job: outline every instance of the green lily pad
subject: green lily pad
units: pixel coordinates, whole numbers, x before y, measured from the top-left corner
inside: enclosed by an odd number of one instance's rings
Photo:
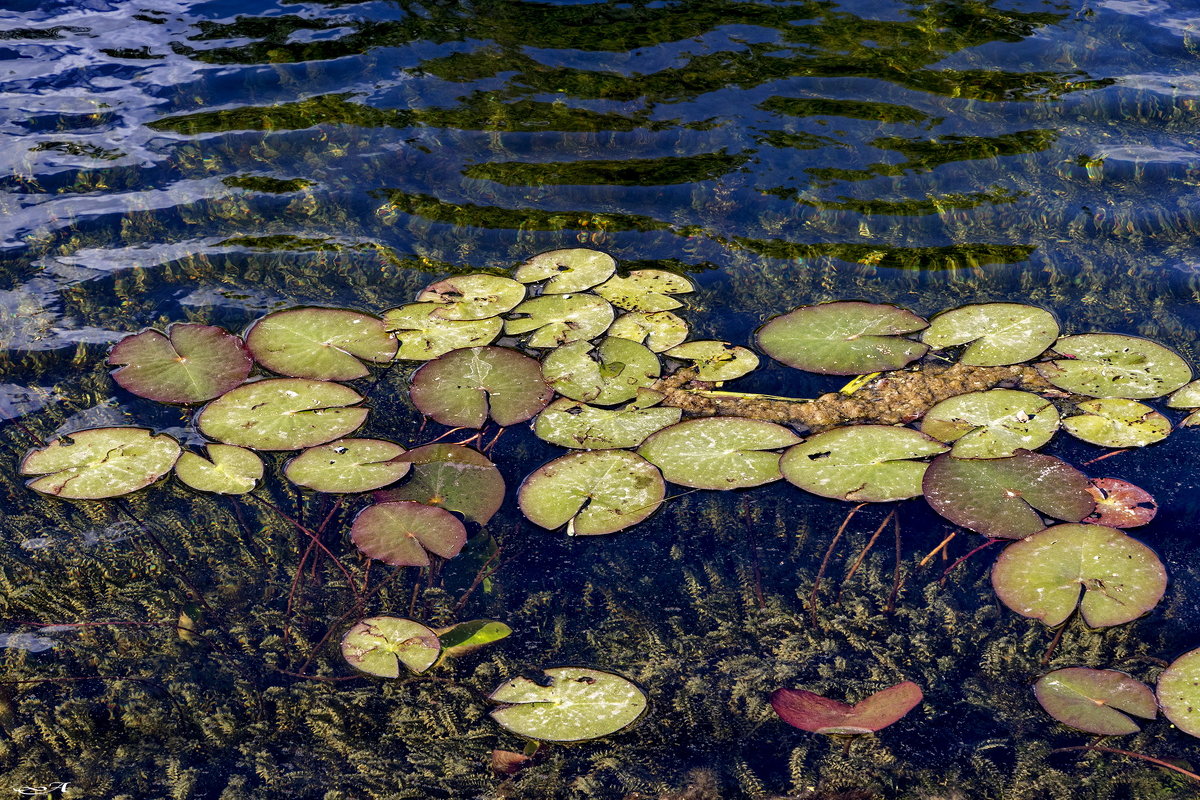
[[[378,493],[377,498],[382,501],[410,500],[433,506],[438,506],[457,512],[481,525],[486,524],[501,506],[505,495],[505,481],[496,466],[478,451],[462,445],[438,443],[414,448],[399,459],[413,464],[410,478],[402,486]]]
[[[344,636],[341,643],[342,656],[353,667],[363,672],[385,678],[399,677],[401,664],[412,673],[419,674],[429,669],[437,660],[441,651],[441,645],[435,632],[416,621],[390,616],[378,616],[364,619],[355,624]]]
[[[344,437],[362,425],[369,410],[357,405],[364,398],[351,388],[331,382],[296,378],[277,378],[257,381],[240,386],[205,406],[197,418],[197,426],[206,437],[225,443],[260,450],[299,450]]]
[[[789,366],[816,373],[841,375],[864,374],[901,368],[926,353],[929,346],[901,336],[924,329],[928,322],[909,311],[892,305],[849,301],[801,307],[768,322],[757,331],[759,347],[770,356]]]
[[[240,384],[249,375],[253,362],[241,339],[216,326],[185,323],[177,323],[168,327],[165,335],[152,328],[124,338],[113,347],[108,358],[108,365],[119,367],[111,373],[115,381],[126,390],[142,397],[165,403],[190,403],[203,402],[219,396]]]
[[[856,425],[837,428],[815,435],[786,451],[779,464],[783,477],[795,486],[821,496],[857,502],[889,502],[913,497],[922,494],[922,478],[929,464],[917,460],[948,451],[946,445],[912,429],[882,425]]]
[[[1184,654],[1174,661],[1159,677],[1156,690],[1158,702],[1164,714],[1179,730],[1196,737],[1200,737],[1200,648]]]
[[[1189,383],[1172,393],[1167,400],[1167,406],[1171,408],[1196,409],[1200,408],[1200,379]]]
[[[553,391],[544,381],[540,363],[510,348],[487,346],[452,351],[426,363],[412,375],[410,399],[422,413],[440,423],[452,427],[482,428],[489,417],[502,426],[523,422],[538,413],[552,399]]]
[[[663,270],[646,269],[631,271],[627,277],[614,276],[592,289],[595,293],[619,308],[630,311],[647,313],[665,311],[680,307],[681,303],[668,295],[692,292],[694,287],[688,279]]]
[[[1131,621],[1150,611],[1160,600],[1166,588],[1166,572],[1161,562],[1151,549],[1117,529],[1101,525],[1072,523],[1055,525],[1008,546],[998,558],[992,570],[992,585],[1003,604],[1021,615],[1042,620],[1045,625],[1053,627],[1065,622],[1078,605],[1085,624],[1093,628],[1106,627]]]
[[[518,281],[526,284],[544,280],[543,294],[565,294],[584,291],[605,281],[615,272],[616,262],[611,256],[603,252],[582,248],[574,248],[549,251],[533,256],[517,268],[514,278]]]
[[[567,535],[597,535],[615,532],[642,521],[656,510],[665,496],[665,485],[658,469],[636,454],[623,450],[599,450],[567,454],[544,465],[527,477],[518,491],[518,501],[521,511],[529,520],[546,529],[554,529],[567,524]]]
[[[954,396],[937,404],[927,411],[921,423],[921,431],[939,440],[954,444],[952,454],[959,458],[998,458],[1011,456],[1019,449],[1034,450],[1047,443],[1058,429],[1060,421],[1059,413],[1051,402],[1033,393],[1006,389],[993,389]]]
[[[1122,672],[1114,670],[1071,667],[1050,672],[1040,678],[1034,688],[1039,703],[1056,720],[1076,729],[1100,735],[1124,735],[1138,732],[1140,728],[1129,714],[1151,720],[1156,719],[1158,708],[1154,694],[1147,685]]]
[[[703,381],[722,382],[736,379],[753,371],[759,365],[759,359],[751,350],[725,342],[712,340],[694,340],[670,349],[665,354],[672,358],[692,362],[699,379]]]
[[[416,298],[418,302],[430,302],[441,306],[434,315],[449,320],[479,320],[509,312],[525,298],[526,290],[522,284],[509,278],[484,274],[472,274],[452,277],[432,284],[424,289]]]
[[[138,427],[104,427],[77,431],[50,441],[46,446],[32,450],[26,454],[19,467],[20,474],[38,476],[28,481],[26,486],[41,493],[68,499],[101,499],[123,495],[150,485],[169,472],[180,456],[181,449],[177,441],[169,436]]]
[[[1052,349],[1063,358],[1038,365],[1039,372],[1054,386],[1067,391],[1099,398],[1116,397],[1138,399],[1154,398],[1171,393],[1188,383],[1192,376],[1191,369],[1183,359],[1173,351],[1148,339],[1116,334],[1086,334],[1060,338]]]
[[[447,559],[458,554],[466,543],[466,533],[462,522],[447,510],[411,501],[391,501],[368,506],[356,516],[351,529],[351,539],[359,550],[368,556],[393,566],[408,566],[427,567],[430,563],[429,552]]]
[[[400,445],[385,440],[348,438],[338,440],[306,450],[288,462],[284,470],[286,477],[294,483],[320,492],[337,493],[355,493],[369,491],[394,483],[409,471],[410,463],[398,459],[406,452]]]
[[[923,480],[924,496],[937,513],[957,524],[993,538],[1022,538],[1045,528],[1041,514],[1072,522],[1079,522],[1094,511],[1094,502],[1089,491],[1087,478],[1075,468],[1052,456],[1024,451],[1010,457],[997,459],[962,459],[946,454],[937,457],[929,466]]]
[[[563,447],[592,450],[627,448],[636,447],[656,431],[679,422],[683,410],[669,407],[647,408],[599,409],[581,402],[560,398],[552,403],[538,415],[534,429],[536,435],[546,441]]]
[[[503,682],[490,696],[491,700],[505,705],[490,712],[495,721],[510,732],[535,740],[559,742],[573,742],[599,738],[616,732],[634,723],[646,709],[647,701],[643,692],[630,681],[614,673],[578,667],[561,667],[543,670],[546,680],[536,681],[522,676]]]
[[[388,363],[394,358],[398,343],[378,318],[350,310],[327,308],[296,308],[271,313],[257,321],[246,334],[246,346],[260,365],[274,372],[291,377],[344,381],[365,377],[370,372],[363,362]]]
[[[905,681],[875,693],[852,706],[805,690],[781,688],[772,693],[770,700],[773,709],[784,722],[805,731],[829,735],[861,735],[875,732],[894,723],[903,717],[924,699],[922,690],[914,683]]]
[[[446,657],[456,657],[473,651],[488,644],[504,639],[512,633],[512,629],[503,622],[488,620],[473,620],[455,625],[438,633],[443,653]]]
[[[385,311],[382,320],[384,329],[396,336],[399,341],[399,348],[395,356],[396,360],[428,361],[453,350],[472,347],[489,345],[498,337],[503,328],[503,322],[498,316],[479,320],[447,320],[436,314],[444,307],[435,303],[413,303]]]
[[[639,388],[648,387],[656,381],[660,373],[660,364],[657,356],[642,345],[627,339],[608,337],[594,348],[587,340],[561,346],[547,354],[542,363],[543,376],[548,384],[560,394],[571,399],[603,405],[611,405],[628,401],[636,396]]]
[[[1021,363],[1037,357],[1055,342],[1059,334],[1058,324],[1051,312],[1032,306],[1013,303],[986,303],[962,306],[939,314],[931,319],[929,328],[922,333],[922,341],[935,350],[970,343],[958,359],[962,363],[978,366],[997,366]]]
[[[566,294],[562,295],[545,295],[528,300],[516,307],[504,326],[506,335],[519,335],[532,332],[526,343],[531,348],[549,348],[595,338],[604,333],[612,323],[614,314],[612,305],[605,300],[592,294]]]
[[[706,489],[735,489],[761,485],[781,478],[779,449],[800,443],[800,438],[786,428],[776,424],[757,420],[729,417],[711,417],[683,421],[655,433],[637,450],[641,455],[661,469],[666,480],[688,487]]]
[[[1077,409],[1083,413],[1065,418],[1062,425],[1069,433],[1087,442],[1101,446],[1116,448],[1141,447],[1163,440],[1171,431],[1171,423],[1165,416],[1146,405],[1136,401],[1119,398],[1103,398],[1079,403]]]
[[[684,342],[687,338],[689,330],[687,323],[677,315],[669,311],[658,312],[632,312],[626,313],[617,318],[608,329],[608,335],[632,340],[643,344],[654,353],[663,352]]]
[[[1092,478],[1089,482],[1089,490],[1096,503],[1095,511],[1083,521],[1087,521],[1122,529],[1144,525],[1152,521],[1157,512],[1157,503],[1152,495],[1139,487],[1122,480],[1110,478]]]
[[[260,457],[251,450],[231,445],[212,443],[206,445],[208,459],[194,452],[183,452],[175,466],[176,476],[186,485],[199,491],[222,494],[244,494],[253,490],[264,475],[264,466]]]

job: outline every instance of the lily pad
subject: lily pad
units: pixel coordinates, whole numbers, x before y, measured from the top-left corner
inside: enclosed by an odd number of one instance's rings
[[[526,290],[522,284],[509,278],[483,274],[472,274],[453,277],[431,284],[418,295],[417,301],[434,303],[440,306],[435,315],[448,320],[479,320],[509,312],[525,298]]]
[[[1019,450],[1012,457],[996,459],[962,459],[946,454],[937,457],[929,466],[923,480],[924,496],[935,511],[956,524],[994,538],[1024,538],[1045,528],[1041,514],[1072,522],[1084,519],[1094,510],[1094,502],[1089,491],[1087,478],[1075,468],[1052,456]]]
[[[800,443],[800,438],[786,428],[776,424],[757,420],[729,417],[712,417],[687,420],[659,431],[648,439],[638,450],[641,455],[661,469],[666,480],[688,487],[706,489],[735,489],[761,485],[780,479],[780,454],[772,451]]]
[[[768,322],[757,331],[759,347],[770,356],[789,366],[816,373],[840,375],[864,374],[901,368],[926,353],[929,346],[903,337],[926,327],[928,323],[911,312],[893,305],[848,301],[801,307]]]
[[[1171,431],[1171,423],[1165,416],[1143,403],[1120,398],[1104,398],[1079,403],[1077,409],[1083,413],[1065,418],[1062,425],[1069,433],[1087,442],[1105,447],[1121,448],[1145,446],[1163,440]]]
[[[525,301],[515,308],[512,315],[503,323],[506,335],[519,335],[532,332],[526,343],[531,348],[549,348],[595,338],[604,333],[612,323],[614,314],[612,305],[605,300],[592,294],[566,294],[562,295],[545,295]]]
[[[1038,365],[1039,372],[1054,386],[1067,391],[1099,398],[1116,397],[1136,399],[1154,398],[1171,393],[1188,383],[1192,376],[1191,369],[1179,355],[1164,346],[1143,338],[1114,334],[1085,334],[1060,338],[1053,346],[1053,351],[1063,358]]]
[[[388,363],[394,358],[398,344],[378,318],[350,310],[327,308],[296,308],[271,313],[257,321],[247,332],[246,345],[258,363],[271,371],[291,377],[345,381],[367,376],[370,372],[363,362]]]
[[[600,409],[581,402],[560,398],[552,403],[538,415],[534,430],[538,438],[563,447],[592,450],[627,448],[636,447],[656,431],[679,422],[683,410],[669,407],[646,408]]]
[[[368,414],[368,409],[357,405],[364,398],[351,388],[331,382],[297,378],[277,378],[258,381],[242,385],[208,404],[197,417],[197,425],[204,435],[221,442],[259,450],[299,450],[344,437],[362,425]]]
[[[438,633],[443,653],[446,657],[456,657],[473,651],[479,648],[503,639],[510,635],[513,630],[503,622],[488,620],[473,620],[455,625]]]
[[[49,442],[46,446],[30,451],[20,463],[19,474],[38,476],[26,482],[28,487],[42,493],[68,499],[101,499],[123,495],[148,486],[169,472],[180,456],[181,449],[177,441],[169,436],[138,427],[104,427],[77,431]]]
[[[1059,335],[1058,323],[1050,312],[1033,306],[1013,303],[986,303],[962,306],[939,314],[931,319],[929,328],[922,333],[922,341],[935,350],[969,343],[958,359],[962,363],[978,366],[997,366],[1015,364],[1035,358],[1052,345]]]
[[[948,451],[946,445],[912,429],[882,425],[856,425],[832,429],[816,435],[786,450],[780,462],[783,477],[795,486],[821,496],[857,502],[889,502],[913,497],[922,494],[922,478],[929,464],[918,460]]]
[[[286,477],[294,483],[320,492],[337,493],[355,493],[369,491],[394,483],[409,471],[410,463],[398,459],[406,452],[400,445],[385,440],[348,438],[338,440],[306,450],[288,462],[284,470]]]
[[[668,357],[692,362],[699,379],[703,381],[722,382],[736,379],[753,371],[759,365],[759,359],[753,352],[745,348],[721,341],[709,340],[695,340],[672,348],[665,353]]]
[[[260,457],[251,450],[231,445],[212,443],[206,445],[208,459],[194,452],[183,452],[175,466],[175,474],[184,484],[199,491],[222,494],[244,494],[253,490],[264,475],[264,466]]]
[[[1171,394],[1167,401],[1167,406],[1171,408],[1196,409],[1200,408],[1200,379],[1189,383]]]
[[[647,313],[665,311],[679,307],[681,303],[669,295],[693,292],[693,285],[688,279],[663,270],[645,269],[630,272],[627,277],[615,276],[595,287],[593,291],[619,308],[630,311]]]
[[[489,713],[495,721],[510,732],[535,740],[562,742],[582,741],[607,736],[633,724],[645,711],[647,703],[644,693],[633,683],[614,673],[579,667],[562,667],[543,670],[544,680],[537,681],[521,676],[503,682],[490,696],[491,700],[505,705]]]
[[[567,535],[596,535],[612,533],[642,521],[656,510],[665,496],[665,486],[659,470],[638,455],[624,450],[600,450],[567,454],[546,464],[528,476],[519,488],[518,501],[521,511],[529,520],[546,529],[554,529],[567,524]]]
[[[1078,605],[1085,624],[1094,628],[1113,626],[1136,619],[1151,610],[1161,598],[1165,590],[1167,577],[1163,565],[1151,549],[1117,529],[1101,525],[1072,523],[1053,526],[1008,546],[998,558],[992,570],[992,582],[997,595],[1006,606],[1024,616],[1036,618],[1051,628],[1065,622]]]
[[[391,616],[378,616],[360,620],[346,633],[341,642],[341,651],[346,661],[356,669],[379,677],[394,678],[399,677],[401,664],[415,675],[426,671],[438,660],[442,645],[434,631],[415,621]]]
[[[616,271],[616,261],[609,255],[599,251],[583,248],[573,248],[549,251],[534,256],[519,266],[514,275],[515,280],[525,284],[545,280],[542,290],[543,294],[565,294],[584,291],[605,281]]]
[[[503,327],[503,322],[498,316],[479,320],[447,320],[435,314],[444,307],[434,303],[413,303],[385,311],[382,320],[384,329],[397,337],[400,345],[395,357],[398,360],[427,361],[456,349],[488,345],[498,337]]]
[[[611,405],[628,401],[637,396],[638,389],[652,385],[660,374],[660,364],[657,356],[642,345],[620,337],[608,337],[594,348],[587,340],[561,346],[547,354],[542,363],[542,373],[547,383],[560,394],[571,399],[603,405]]]
[[[1094,478],[1089,481],[1089,490],[1096,503],[1095,511],[1085,521],[1122,529],[1148,524],[1157,513],[1157,503],[1151,494],[1137,486],[1122,480],[1110,478]]]
[[[663,352],[684,342],[687,338],[689,328],[684,320],[670,311],[658,312],[631,312],[623,314],[614,321],[608,330],[608,335],[632,340],[643,344],[653,352]]]
[[[972,392],[948,398],[929,409],[922,420],[921,431],[953,446],[952,453],[957,458],[999,458],[1012,456],[1018,449],[1034,450],[1050,441],[1059,426],[1060,416],[1052,402],[1032,393],[1006,389],[994,389],[985,391]]]
[[[1180,730],[1193,736],[1200,737],[1200,648],[1184,654],[1174,661],[1159,677],[1156,691],[1159,704],[1165,716]]]
[[[413,464],[411,476],[402,486],[379,493],[376,498],[386,501],[409,500],[452,510],[482,525],[486,524],[501,506],[505,495],[505,482],[496,466],[478,451],[462,445],[448,444],[431,444],[409,450],[400,460]]]
[[[356,516],[351,529],[351,539],[361,552],[370,557],[394,566],[410,566],[425,567],[430,565],[429,552],[448,559],[458,554],[466,542],[466,533],[463,524],[449,511],[411,501],[391,501],[368,506]]]
[[[1126,674],[1115,670],[1073,667],[1051,671],[1040,678],[1034,688],[1039,703],[1056,720],[1076,729],[1100,735],[1124,735],[1138,732],[1141,728],[1129,715],[1152,720],[1156,718],[1158,709],[1154,694],[1148,686]]]
[[[409,397],[419,410],[427,416],[447,426],[481,428],[490,418],[503,427],[527,420],[543,409],[553,396],[553,392],[543,379],[541,365],[536,361],[512,349],[488,346],[451,351],[425,364],[414,373]]]
[[[115,381],[127,391],[158,402],[187,404],[206,401],[219,396],[240,384],[249,375],[253,362],[241,339],[216,326],[185,323],[177,323],[168,327],[165,335],[152,329],[124,338],[113,347],[108,358],[108,365],[119,367],[111,373]]]
[[[898,721],[923,700],[923,691],[914,683],[906,681],[881,690],[852,706],[805,690],[781,688],[772,693],[770,700],[773,709],[783,721],[802,730],[829,735],[866,734],[876,732]]]

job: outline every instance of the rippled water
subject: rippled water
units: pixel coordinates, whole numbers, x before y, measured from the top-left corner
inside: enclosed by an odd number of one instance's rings
[[[627,266],[653,264],[691,273],[700,286],[686,310],[697,334],[745,342],[756,324],[798,304],[845,297],[898,302],[926,315],[961,303],[1006,298],[1052,308],[1069,332],[1108,330],[1154,336],[1199,364],[1200,13],[1183,0],[1040,2],[530,2],[7,0],[0,12],[0,432],[9,465],[37,436],[137,418],[182,430],[187,418],[116,396],[102,364],[107,345],[130,330],[187,318],[239,329],[264,311],[300,302],[387,309],[447,272],[506,269],[539,250],[584,244],[609,251]],[[24,683],[2,684],[0,764],[22,786],[73,780],[72,797],[774,797],[1187,797],[1192,790],[1145,765],[1046,757],[1046,748],[1085,742],[1048,725],[1020,686],[1047,643],[1038,626],[997,614],[986,590],[986,565],[939,595],[934,573],[914,573],[897,619],[876,615],[891,589],[891,561],[880,560],[861,601],[848,601],[826,647],[804,650],[787,633],[842,508],[817,502],[800,514],[783,490],[721,504],[687,497],[639,533],[601,544],[506,542],[522,563],[476,611],[520,623],[520,641],[440,695],[425,686],[390,689],[291,678],[273,668],[344,675],[333,656],[313,665],[278,653],[296,541],[253,542],[258,516],[240,517],[242,544],[220,543],[231,510],[139,499],[119,513],[32,500],[13,477],[3,483],[6,670]],[[657,726],[609,742],[558,751],[534,774],[505,784],[486,769],[488,751],[520,744],[499,736],[473,694],[513,668],[587,660],[623,668],[651,687]],[[1150,455],[1122,456],[1115,474],[1154,486],[1165,509],[1153,535],[1176,583],[1165,625],[1144,624],[1064,651],[1134,671],[1194,643],[1180,624],[1200,613],[1200,585],[1189,574],[1194,455],[1184,431]],[[791,681],[829,690],[922,675],[931,699],[924,725],[851,756],[765,719],[762,689]],[[209,650],[175,637],[181,575],[225,602]],[[157,520],[171,557],[145,569],[141,537],[84,537],[129,520]],[[751,389],[802,396],[831,386],[766,368]],[[913,511],[908,556],[921,556],[944,536],[942,523]],[[282,650],[307,653],[340,612],[309,604],[309,629]],[[1196,745],[1162,730],[1126,745],[1178,757]],[[513,451],[510,483],[551,452],[524,441]],[[130,623],[65,635],[29,625],[118,619]],[[398,403],[392,435],[412,434],[412,412]],[[716,794],[663,795],[708,783]],[[1004,679],[1020,702],[989,694]],[[768,614],[752,600],[766,586]]]

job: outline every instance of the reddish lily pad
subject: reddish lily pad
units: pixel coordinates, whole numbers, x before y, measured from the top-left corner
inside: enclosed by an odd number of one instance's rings
[[[321,492],[336,493],[354,493],[370,491],[394,483],[409,471],[410,463],[399,459],[406,451],[400,445],[384,440],[351,438],[338,440],[306,450],[288,462],[284,470],[286,477],[296,484]]]
[[[388,363],[397,353],[398,342],[378,318],[351,310],[313,307],[288,309],[269,314],[256,322],[246,334],[246,345],[258,363],[274,372],[291,377],[343,381],[364,377],[370,373],[364,362]]]
[[[430,564],[429,552],[447,559],[458,554],[467,541],[464,525],[451,513],[443,509],[411,501],[392,501],[369,506],[359,513],[352,524],[351,539],[361,552],[368,556],[394,566],[413,566],[424,567]]]
[[[1138,732],[1141,728],[1129,715],[1152,720],[1156,718],[1158,709],[1154,694],[1148,686],[1126,674],[1115,670],[1072,667],[1050,672],[1040,678],[1035,685],[1035,694],[1042,707],[1056,720],[1076,729],[1100,735],[1124,735]]]
[[[1195,737],[1200,737],[1200,648],[1184,654],[1174,661],[1159,677],[1156,690],[1158,701],[1165,715],[1178,729]]]
[[[366,419],[369,410],[357,405],[364,398],[351,388],[331,382],[296,378],[279,378],[257,381],[242,385],[208,404],[197,417],[197,425],[206,436],[224,443],[260,450],[298,450],[322,444],[343,437],[360,427]]]
[[[435,632],[423,625],[412,620],[388,616],[379,616],[361,620],[346,633],[341,642],[341,651],[346,661],[356,669],[379,677],[394,678],[399,677],[401,664],[416,675],[426,671],[437,661],[442,647]]]
[[[777,715],[788,724],[806,731],[830,735],[843,734],[864,734],[876,732],[894,723],[903,717],[923,700],[923,691],[914,683],[906,681],[881,690],[852,706],[805,690],[781,688],[772,693],[769,701]]]
[[[1096,509],[1085,521],[1122,529],[1141,526],[1149,523],[1157,513],[1157,504],[1153,496],[1140,487],[1122,480],[1111,478],[1094,478],[1089,481],[1089,490],[1096,502]]]
[[[457,512],[481,525],[486,524],[501,506],[505,495],[505,482],[496,466],[478,451],[462,445],[448,444],[430,444],[411,450],[398,459],[413,465],[411,476],[402,486],[377,493],[377,499],[381,501],[410,500],[433,506],[438,506]]]
[[[554,393],[543,379],[541,365],[535,360],[509,348],[488,346],[451,351],[425,364],[413,374],[410,398],[421,412],[438,422],[451,427],[481,428],[490,417],[502,426],[523,422],[536,414],[549,403]]]
[[[773,358],[792,367],[821,374],[850,375],[898,369],[927,353],[929,346],[903,337],[928,326],[925,320],[909,311],[895,306],[851,301],[800,307],[770,321],[757,331],[757,340],[760,348]]]
[[[170,471],[180,456],[181,449],[177,441],[169,436],[138,427],[109,427],[81,430],[53,440],[44,447],[30,451],[20,463],[19,474],[39,476],[28,481],[27,486],[41,493],[69,499],[101,499],[123,495],[150,485]]]
[[[239,385],[249,375],[253,362],[241,339],[216,326],[185,323],[177,323],[168,327],[165,335],[152,328],[124,338],[113,347],[109,354],[108,365],[119,367],[111,373],[115,381],[125,389],[137,395],[160,402],[181,404],[203,402],[219,396]]]

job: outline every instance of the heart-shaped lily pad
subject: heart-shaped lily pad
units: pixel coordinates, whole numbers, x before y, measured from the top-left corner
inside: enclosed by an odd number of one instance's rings
[[[1074,436],[1090,443],[1105,447],[1121,448],[1145,446],[1163,440],[1171,431],[1171,423],[1165,416],[1143,403],[1121,398],[1103,398],[1079,403],[1077,407],[1081,413],[1063,419],[1063,427]]]
[[[248,375],[254,363],[239,338],[216,326],[185,323],[177,323],[168,327],[166,335],[152,329],[124,338],[113,347],[109,354],[108,365],[119,367],[112,374],[115,381],[125,389],[140,396],[164,403],[190,403],[203,402],[219,396],[240,384]]]
[[[370,557],[394,566],[430,566],[430,553],[449,559],[458,554],[467,541],[464,525],[452,514],[444,509],[410,501],[391,501],[368,506],[356,516],[351,529],[351,539],[361,552]]]
[[[344,437],[362,425],[368,414],[368,409],[357,405],[364,398],[351,388],[331,382],[296,378],[279,378],[258,381],[242,385],[208,404],[197,417],[198,427],[204,435],[221,442],[259,450],[296,450],[311,447]]]
[[[642,456],[659,467],[668,481],[688,487],[714,490],[744,488],[761,485],[780,479],[779,453],[773,451],[799,443],[801,439],[785,427],[758,420],[729,417],[711,417],[683,421],[662,430],[650,437],[638,450]]]
[[[699,380],[718,382],[733,380],[755,370],[760,362],[758,358],[751,350],[722,341],[708,340],[695,340],[672,348],[665,353],[668,357],[693,362]]]
[[[519,335],[532,332],[526,342],[529,347],[540,348],[550,348],[574,342],[592,339],[604,333],[612,323],[614,314],[612,305],[605,300],[592,294],[565,294],[561,295],[545,295],[528,300],[516,307],[505,323],[504,331],[508,335]]]
[[[802,730],[829,735],[864,734],[876,732],[898,721],[923,700],[923,691],[914,683],[906,681],[881,690],[852,706],[805,690],[781,688],[772,693],[770,700],[773,709],[783,721]]]
[[[506,426],[527,420],[540,411],[551,399],[553,392],[543,379],[541,365],[535,360],[509,348],[487,346],[451,351],[423,365],[413,374],[410,395],[411,400],[422,413],[446,426],[481,428],[490,416],[499,425]]]
[[[417,301],[434,303],[440,306],[435,315],[448,320],[479,320],[505,313],[517,306],[525,297],[525,286],[509,278],[483,274],[472,274],[453,277],[431,284],[418,295]]]
[[[397,360],[427,361],[456,349],[488,345],[498,337],[503,327],[503,322],[498,316],[479,320],[447,320],[436,314],[444,307],[434,303],[413,303],[385,311],[382,321],[385,330],[394,334],[399,341],[399,348],[395,356]]]
[[[1147,685],[1122,672],[1114,670],[1071,667],[1050,672],[1040,678],[1034,688],[1039,703],[1055,719],[1073,728],[1098,735],[1124,735],[1138,732],[1141,728],[1129,715],[1152,720],[1157,716],[1158,709],[1154,694]]]
[[[571,399],[602,405],[611,405],[628,401],[637,395],[638,389],[650,386],[660,375],[660,364],[656,355],[642,345],[627,339],[616,337],[608,337],[595,347],[586,341],[577,342],[559,347],[547,354],[542,363],[542,372],[547,383],[560,394]]]
[[[183,452],[175,466],[176,476],[186,485],[199,491],[223,494],[244,494],[253,490],[264,475],[264,466],[260,457],[251,450],[231,445],[212,443],[206,445],[208,459],[194,452]]]
[[[608,335],[632,340],[643,344],[653,352],[663,352],[684,342],[689,332],[687,323],[677,315],[669,311],[658,312],[632,312],[626,313],[617,318],[608,329]]]
[[[448,444],[432,444],[412,449],[400,459],[413,465],[411,476],[402,486],[378,493],[378,499],[387,501],[408,500],[441,507],[457,512],[481,525],[485,525],[502,505],[505,493],[505,481],[496,466],[478,451],[462,445]]]
[[[1094,478],[1089,481],[1089,490],[1096,503],[1095,511],[1085,521],[1122,529],[1148,524],[1157,513],[1157,504],[1153,496],[1140,487],[1122,480],[1110,478]]]
[[[1195,409],[1200,408],[1200,379],[1189,383],[1171,394],[1168,399],[1167,406],[1171,408]]]
[[[246,345],[258,363],[271,371],[288,376],[318,380],[351,380],[367,376],[370,372],[363,362],[388,363],[394,358],[398,343],[378,318],[351,310],[327,308],[294,308],[271,313],[257,321],[246,334]]]
[[[1184,654],[1174,661],[1159,677],[1156,689],[1158,702],[1165,716],[1180,730],[1193,736],[1200,737],[1200,648]]]
[[[398,459],[406,450],[399,445],[385,440],[348,438],[338,440],[306,450],[288,462],[284,470],[286,477],[294,483],[320,492],[337,493],[354,493],[370,491],[396,482],[410,470],[410,463]]]
[[[1048,626],[1054,627],[1066,621],[1078,605],[1086,625],[1095,628],[1117,625],[1140,617],[1156,605],[1165,591],[1167,576],[1162,563],[1151,549],[1117,529],[1100,524],[1058,524],[1008,546],[998,558],[992,570],[993,587],[1002,602],[1017,613],[1040,620]]]
[[[785,479],[800,488],[821,496],[857,502],[890,502],[922,494],[922,478],[929,464],[920,459],[946,452],[946,445],[912,429],[881,425],[856,425],[837,428],[815,435],[785,452],[780,462],[780,468]]]
[[[379,677],[394,678],[399,677],[401,665],[417,675],[430,668],[437,660],[441,651],[441,645],[435,632],[423,625],[412,620],[388,616],[378,616],[364,619],[355,624],[344,636],[341,643],[341,651],[346,661],[356,669]]]
[[[1087,478],[1075,468],[1052,456],[1024,451],[1020,451],[1011,457],[996,459],[962,459],[946,454],[937,457],[929,466],[923,480],[924,495],[936,512],[954,523],[994,538],[1022,538],[1045,528],[1041,514],[1073,522],[1085,519],[1094,509],[1094,502],[1089,491]]]
[[[593,291],[617,307],[625,310],[645,313],[665,311],[679,307],[681,303],[669,295],[693,292],[693,285],[688,279],[663,270],[644,269],[630,272],[627,277],[615,276],[595,287]]]
[[[503,622],[491,620],[473,620],[455,625],[438,633],[443,653],[447,657],[456,657],[473,651],[479,648],[503,639],[510,635],[513,630]]]
[[[903,337],[926,327],[928,322],[909,311],[892,305],[847,301],[800,307],[768,322],[757,331],[757,340],[760,348],[774,359],[795,368],[824,374],[847,375],[898,369],[925,354],[929,346]]]
[[[574,248],[549,251],[534,256],[519,266],[514,275],[515,280],[525,284],[545,280],[542,291],[546,295],[580,292],[604,282],[615,272],[616,262],[611,256],[603,252],[582,248]]]
[[[489,713],[495,721],[510,732],[536,740],[560,742],[584,741],[610,735],[634,723],[647,708],[646,696],[635,684],[616,674],[588,668],[561,667],[544,670],[545,680],[537,681],[521,676],[503,682],[490,696],[491,700],[505,705]]]
[[[665,496],[665,486],[659,470],[638,455],[624,450],[599,450],[567,454],[546,464],[528,476],[519,488],[518,501],[521,511],[529,520],[546,529],[554,529],[567,524],[567,535],[597,535],[611,533],[641,522],[656,510]]]
[[[1171,393],[1188,383],[1192,376],[1191,368],[1177,353],[1155,342],[1137,337],[1114,334],[1085,334],[1060,338],[1053,346],[1053,351],[1063,357],[1037,366],[1049,382],[1060,389],[1094,397],[1118,397],[1136,399],[1154,398]]]
[[[1006,389],[993,389],[986,391],[972,392],[948,398],[929,409],[922,420],[921,431],[939,440],[954,444],[952,454],[959,458],[999,458],[1011,456],[1019,449],[1033,450],[1047,443],[1058,429],[1060,419],[1058,411],[1050,401],[1032,393]]]
[[[654,432],[680,421],[682,409],[665,407],[647,408],[600,409],[572,400],[560,398],[552,403],[539,414],[534,428],[536,435],[544,440],[563,447],[593,450],[637,447]]]
[[[138,427],[107,427],[81,430],[53,440],[44,447],[32,450],[23,459],[19,468],[20,474],[38,476],[28,481],[26,486],[41,493],[69,499],[100,499],[124,495],[149,485],[169,472],[180,456],[181,449],[177,441],[171,437]]]
[[[979,366],[995,366],[1015,364],[1035,358],[1047,349],[1059,336],[1059,327],[1053,315],[1044,309],[1022,304],[1008,303],[985,303],[962,306],[939,314],[930,320],[930,326],[922,333],[922,341],[935,350],[969,343],[959,358],[962,363]]]

